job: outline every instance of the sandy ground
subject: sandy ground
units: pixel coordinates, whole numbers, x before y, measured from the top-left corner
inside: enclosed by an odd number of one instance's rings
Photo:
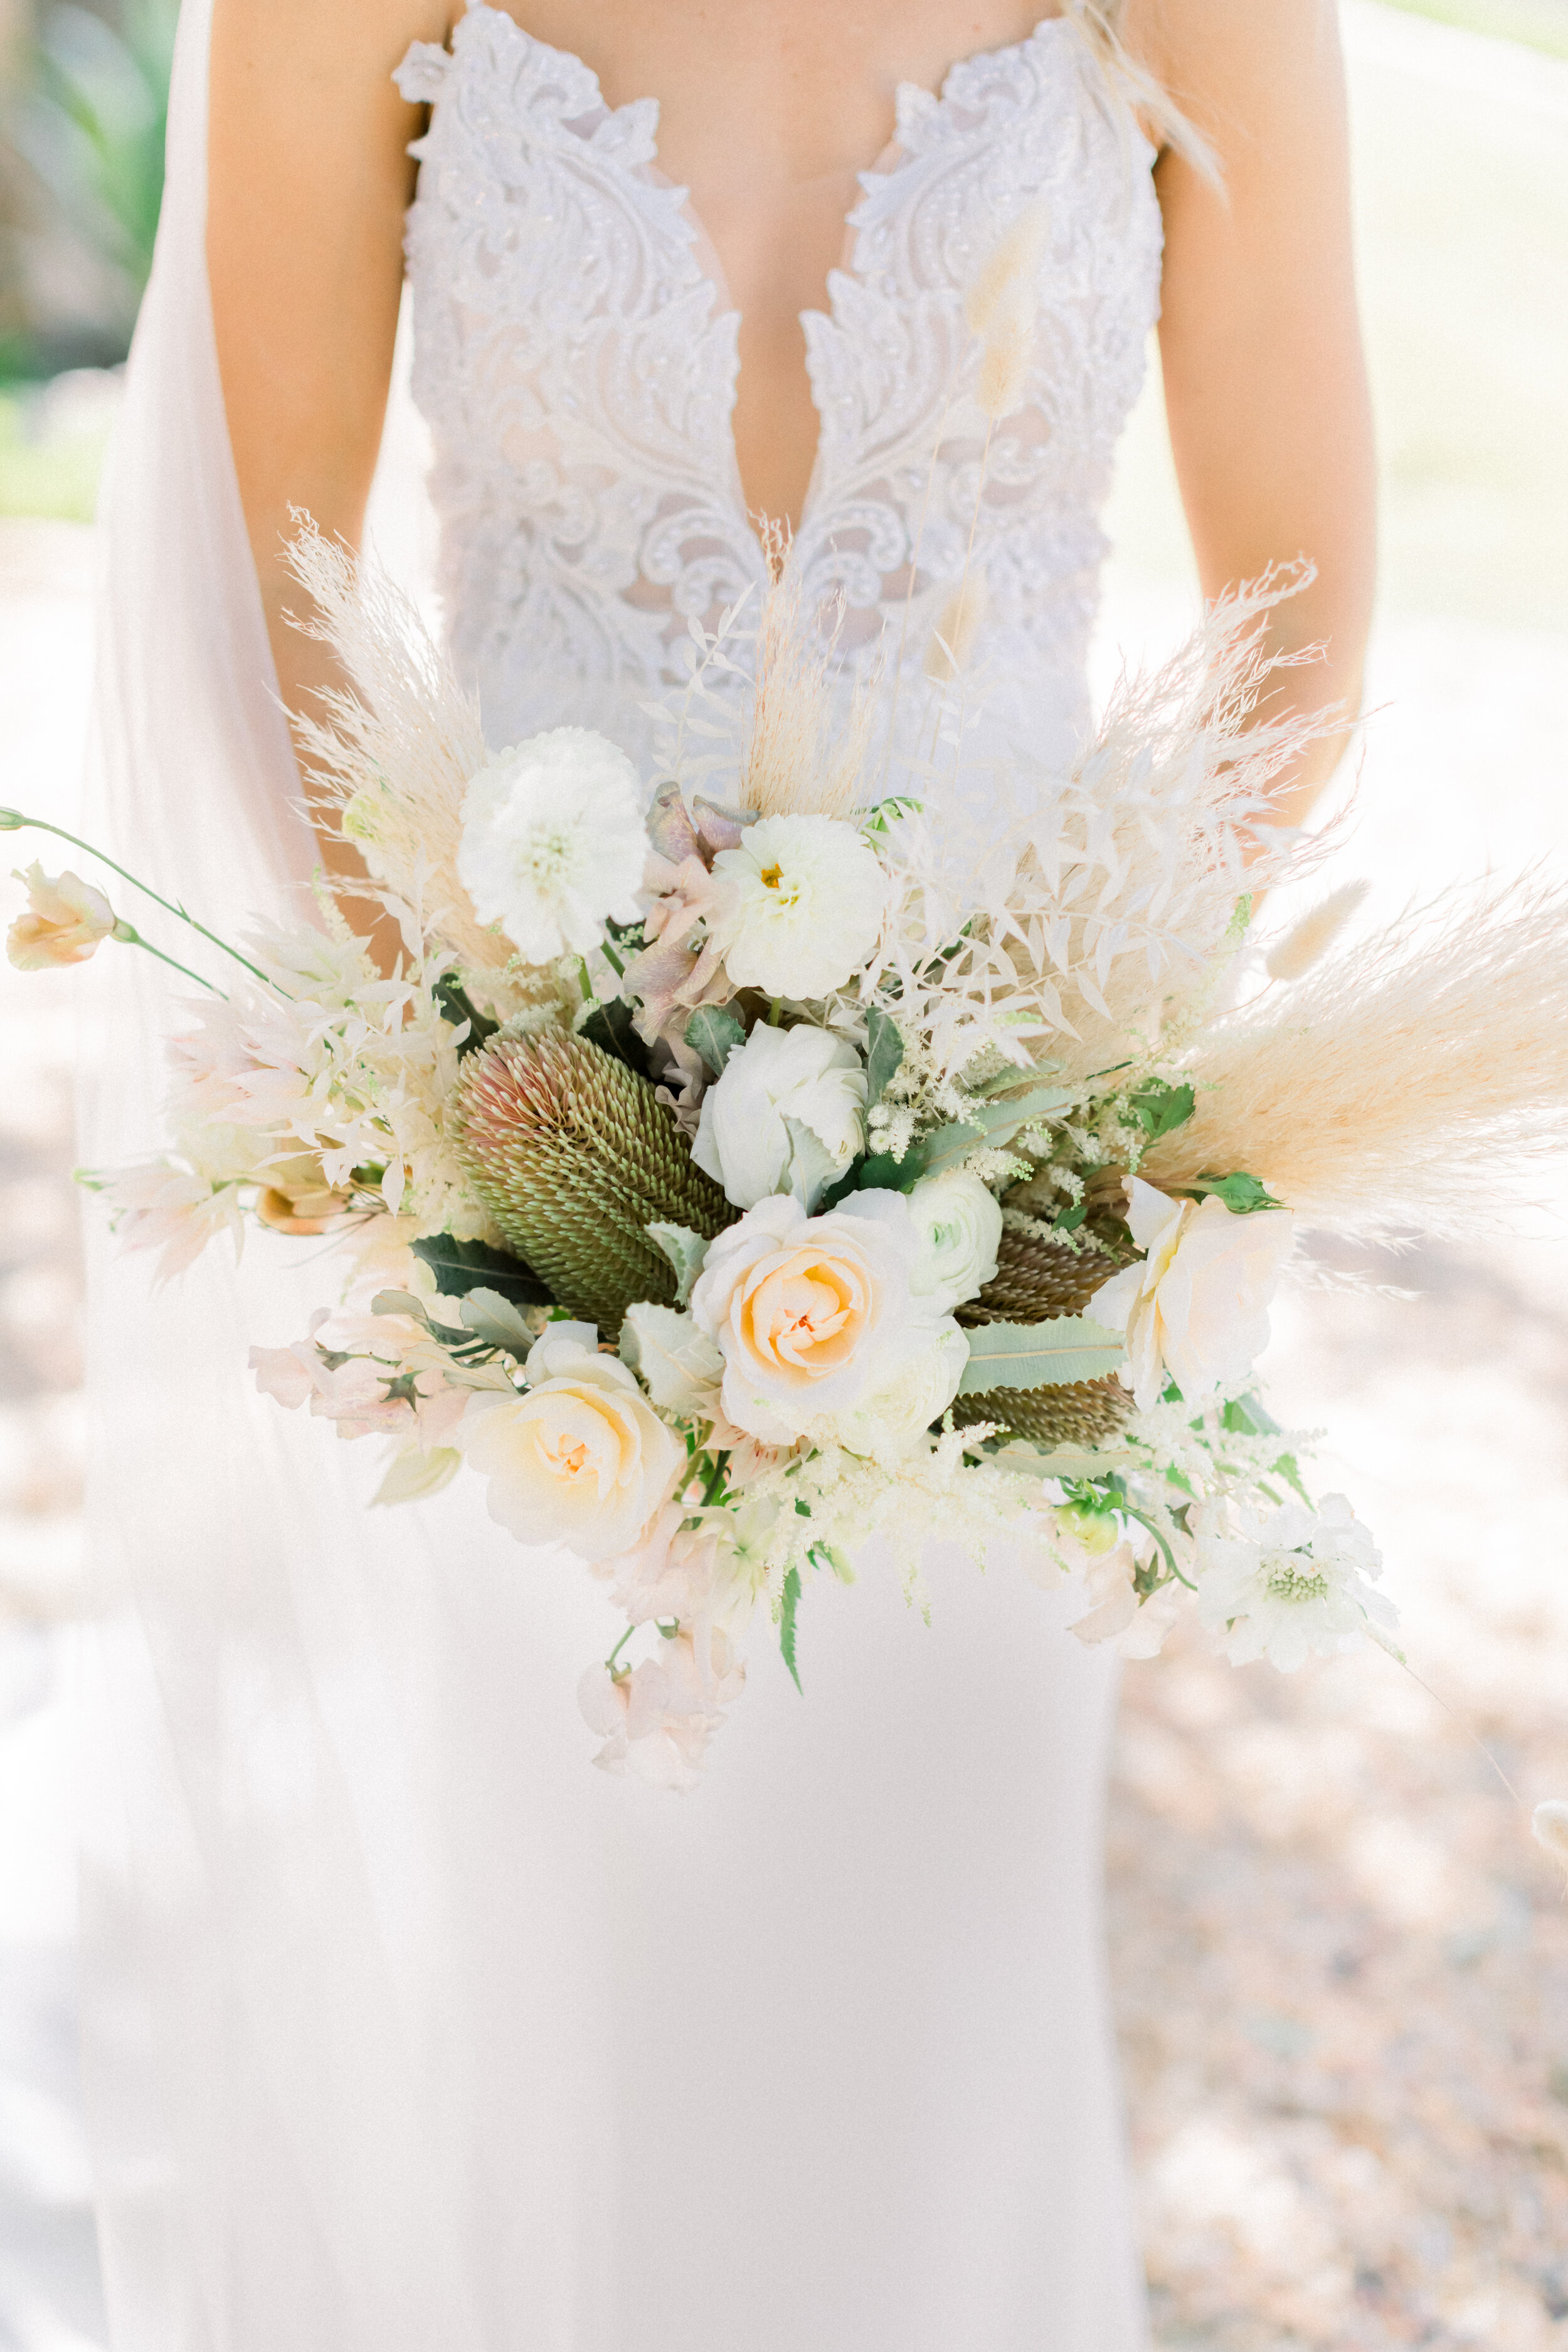
[[[1319,1483],[1343,1486],[1379,1531],[1416,1683],[1381,1654],[1342,1660],[1290,1679],[1183,1654],[1130,1670],[1110,1825],[1113,1958],[1157,2327],[1163,2352],[1376,2352],[1400,2346],[1568,2352],[1568,1901],[1478,1739],[1526,1801],[1568,1790],[1568,1245],[1560,1240],[1568,1181],[1556,1174],[1508,1242],[1378,1258],[1324,1251],[1322,1274],[1416,1292],[1302,1288],[1279,1312],[1268,1374],[1280,1415],[1324,1430]],[[1387,559],[1357,809],[1342,866],[1374,881],[1369,915],[1468,873],[1562,852],[1568,629],[1568,458],[1559,412],[1568,372],[1568,71],[1363,5],[1350,9],[1366,296],[1384,459]],[[93,2352],[103,2344],[75,2070],[68,1634],[79,1573],[75,1199],[69,1184],[70,982],[0,974],[0,2352]],[[69,525],[0,529],[0,798],[68,820],[87,674],[90,533]],[[1117,542],[1099,667],[1179,638],[1193,598],[1153,394],[1131,431],[1113,514]]]

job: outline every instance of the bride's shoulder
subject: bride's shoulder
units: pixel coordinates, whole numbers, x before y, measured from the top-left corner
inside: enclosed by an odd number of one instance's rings
[[[1291,89],[1314,78],[1311,68],[1338,55],[1338,0],[1125,0],[1118,27],[1123,45],[1134,59],[1190,118],[1223,117],[1269,81],[1275,101],[1289,105]]]
[[[465,0],[215,0],[215,24],[250,38],[280,45],[294,37],[307,43],[311,56],[341,58],[357,54],[382,53],[399,43],[405,48],[415,41],[446,42],[455,18],[462,14]]]

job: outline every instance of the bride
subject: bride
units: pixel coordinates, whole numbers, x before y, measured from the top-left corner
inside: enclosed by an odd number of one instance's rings
[[[93,1528],[105,1585],[96,1635],[84,2034],[114,2344],[125,2352],[1121,2352],[1145,2341],[1100,1946],[1100,1821],[1115,1662],[1071,1639],[1055,1601],[1016,1576],[933,1561],[930,1630],[872,1575],[821,1599],[837,1621],[801,1658],[805,1700],[766,1655],[709,1781],[683,1802],[592,1773],[570,1694],[609,1604],[514,1548],[458,1497],[373,1517],[350,1459],[247,1394],[243,1342],[292,1335],[313,1275],[261,1249],[151,1297],[134,1261],[97,1268]],[[1065,761],[1081,732],[1107,473],[1157,315],[1173,444],[1205,593],[1305,551],[1317,576],[1272,619],[1280,646],[1324,644],[1301,698],[1355,704],[1371,589],[1371,449],[1350,268],[1343,93],[1330,0],[1078,0],[1039,18],[1039,0],[728,1],[184,0],[163,224],[109,497],[93,788],[99,822],[142,872],[230,920],[300,889],[314,864],[284,716],[331,677],[279,558],[297,509],[355,543],[377,461],[406,257],[450,640],[498,744],[572,718],[651,758],[649,708],[678,685],[684,636],[768,579],[761,517],[785,522],[804,595],[841,609],[840,657],[923,667],[970,565],[963,656],[1003,679],[983,724]],[[1022,397],[982,463],[963,297],[1001,237],[1025,220],[1039,312]],[[151,1139],[158,1079],[142,1040],[172,1013],[118,973],[86,1110],[91,1157],[125,1159]],[[1300,813],[1333,761],[1321,746],[1293,779]],[[944,817],[983,827],[980,796]]]

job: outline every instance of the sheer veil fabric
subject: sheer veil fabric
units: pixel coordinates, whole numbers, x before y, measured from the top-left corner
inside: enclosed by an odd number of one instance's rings
[[[115,2352],[1131,2352],[1143,2341],[1100,1943],[1100,1807],[1113,1669],[1062,1634],[1058,1605],[1012,1572],[933,1563],[930,1630],[886,1579],[824,1591],[802,1623],[803,1702],[764,1649],[701,1790],[684,1802],[591,1771],[574,1681],[615,1637],[608,1604],[569,1565],[521,1554],[459,1488],[423,1509],[370,1514],[370,1454],[251,1394],[245,1346],[295,1338],[323,1289],[321,1264],[296,1244],[221,1250],[161,1293],[91,1214],[91,1534],[102,1592],[89,1639],[85,2059]],[[311,866],[224,426],[203,255],[208,0],[184,0],[163,220],[104,508],[104,569],[88,831],[220,930],[298,900]],[[162,1035],[178,1003],[146,958],[99,958],[81,1157],[101,1165],[157,1147]]]

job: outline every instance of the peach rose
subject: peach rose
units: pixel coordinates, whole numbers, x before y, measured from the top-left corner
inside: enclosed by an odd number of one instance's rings
[[[564,1544],[588,1564],[609,1560],[631,1549],[666,1500],[686,1460],[685,1450],[645,1400],[632,1373],[613,1356],[598,1352],[593,1326],[560,1324],[549,1328],[530,1353],[526,1369],[530,1387],[523,1396],[476,1395],[468,1406],[458,1441],[470,1465],[488,1479],[489,1514],[525,1545]]]
[[[725,1415],[737,1428],[770,1445],[787,1444],[808,1433],[854,1443],[848,1433],[860,1408],[895,1381],[900,1366],[945,1342],[957,1328],[931,1298],[914,1296],[910,1279],[920,1254],[920,1235],[904,1198],[890,1192],[855,1193],[837,1210],[815,1219],[784,1195],[765,1199],[711,1244],[690,1301],[695,1323],[715,1341],[725,1362],[721,1399]],[[963,1357],[952,1349],[954,1388]],[[934,1410],[951,1401],[952,1387]]]

